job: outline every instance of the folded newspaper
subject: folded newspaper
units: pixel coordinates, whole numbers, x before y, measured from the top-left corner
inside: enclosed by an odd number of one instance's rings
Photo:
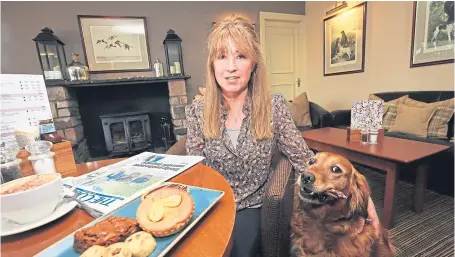
[[[127,203],[141,195],[151,188],[155,187],[170,179],[186,170],[204,159],[203,157],[197,156],[183,156],[160,154],[149,152],[144,152],[114,164],[106,166],[87,174],[77,177],[65,178],[64,183],[67,188],[75,187],[78,192],[78,199],[84,202],[91,207],[103,213],[107,213]]]

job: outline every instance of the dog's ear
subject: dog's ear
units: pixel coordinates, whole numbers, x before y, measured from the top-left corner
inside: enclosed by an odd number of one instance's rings
[[[360,214],[362,216],[367,217],[368,213],[368,205],[370,194],[370,189],[365,177],[353,168],[353,177],[350,190],[351,194],[349,198],[350,211],[356,213]]]

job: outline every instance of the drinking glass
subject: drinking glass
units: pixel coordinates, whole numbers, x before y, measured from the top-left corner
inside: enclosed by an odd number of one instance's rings
[[[369,140],[369,133],[368,129],[364,128],[362,129],[361,130],[361,143],[364,144],[368,144]]]
[[[378,142],[378,136],[379,132],[378,129],[371,129],[369,132],[369,143],[372,144],[377,144]]]

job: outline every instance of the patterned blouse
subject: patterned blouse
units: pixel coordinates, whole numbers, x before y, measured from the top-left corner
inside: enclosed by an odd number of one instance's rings
[[[284,97],[276,93],[272,97],[272,109],[274,134],[273,138],[255,141],[249,127],[250,121],[251,101],[248,97],[243,107],[245,118],[242,123],[237,141],[238,146],[234,147],[226,130],[225,125],[227,114],[226,108],[222,107],[221,126],[222,138],[206,140],[203,135],[203,102],[196,100],[190,105],[186,106],[186,113],[188,134],[186,146],[187,154],[206,157],[202,162],[222,174],[230,184],[233,190],[238,210],[261,204],[266,189],[272,174],[271,161],[277,147],[289,160],[296,171],[303,172],[306,168],[306,161],[314,155],[305,143],[303,138],[293,122]]]

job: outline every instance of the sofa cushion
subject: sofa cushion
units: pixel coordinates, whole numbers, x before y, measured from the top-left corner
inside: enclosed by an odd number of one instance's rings
[[[423,137],[427,137],[428,124],[435,111],[435,106],[430,105],[422,107],[410,106],[402,104],[399,104],[397,110],[396,120],[389,130],[391,132],[399,132],[418,136]]]
[[[398,97],[395,99],[385,102],[384,101],[383,107],[383,111],[382,128],[386,131],[388,131],[395,121],[397,108],[397,104],[404,103],[408,97],[408,95],[403,95],[405,96]],[[369,100],[383,100],[383,99],[373,94],[369,94]]]
[[[382,127],[385,131],[388,131],[392,126],[395,122],[397,114],[397,104],[391,103],[384,103],[384,109],[385,113],[383,114]]]
[[[381,98],[385,101],[389,101],[405,95],[408,95],[409,98],[420,101],[424,102],[429,103],[445,100],[449,99],[454,97],[454,90],[450,90],[452,91],[403,91],[383,92],[379,92],[373,93],[377,96]]]
[[[454,98],[449,99],[447,100],[430,103],[426,103],[408,98],[405,103],[406,105],[411,106],[423,107],[428,106],[435,106],[436,110],[429,123],[428,128],[428,138],[437,138],[446,139],[448,135],[448,124],[454,113]]]
[[[312,126],[312,122],[311,120],[309,103],[308,98],[306,92],[304,92],[292,100],[292,102],[287,102],[288,107],[294,122],[297,127],[299,127]]]
[[[403,103],[408,99],[408,95],[404,95],[404,96],[385,102],[387,103],[391,103],[396,104]],[[373,94],[370,94],[368,100],[383,100],[383,101],[385,100]]]

